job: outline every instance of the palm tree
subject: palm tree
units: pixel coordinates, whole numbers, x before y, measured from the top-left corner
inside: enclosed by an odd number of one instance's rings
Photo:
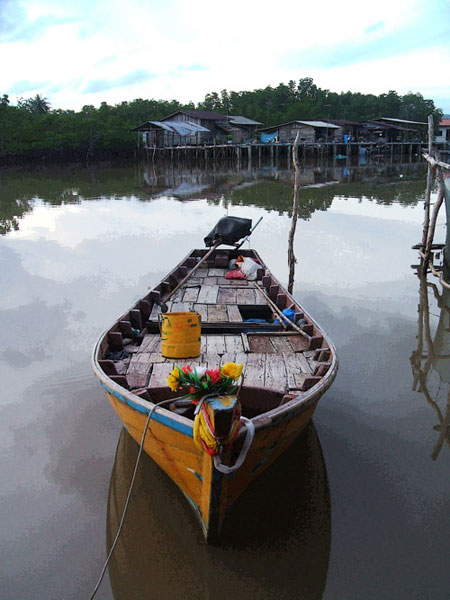
[[[38,94],[33,98],[32,98],[18,102],[18,106],[25,108],[31,112],[35,114],[44,114],[49,112],[51,108],[50,104],[47,98],[42,97],[42,96]]]

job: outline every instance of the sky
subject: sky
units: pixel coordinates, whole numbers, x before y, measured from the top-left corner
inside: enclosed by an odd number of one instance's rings
[[[138,98],[200,102],[209,92],[253,90],[311,76],[317,86],[337,93],[346,91],[379,94],[394,90],[401,94],[413,92],[434,100],[436,106],[450,114],[450,0],[379,0],[373,3],[357,0],[306,2],[300,0],[207,2],[203,0],[65,0],[0,0],[0,95],[8,93],[11,103],[40,94],[47,98],[53,108],[78,110],[89,103],[97,107],[104,101],[112,105]]]

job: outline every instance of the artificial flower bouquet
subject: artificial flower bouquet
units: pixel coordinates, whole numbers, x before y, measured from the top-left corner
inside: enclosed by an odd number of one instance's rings
[[[172,391],[183,391],[186,395],[190,397],[193,403],[197,404],[202,397],[208,394],[221,395],[233,394],[237,389],[237,381],[241,375],[243,370],[243,364],[238,364],[231,362],[226,362],[223,366],[211,370],[204,367],[191,367],[190,365],[183,367],[175,366],[171,372],[167,380],[168,385]]]

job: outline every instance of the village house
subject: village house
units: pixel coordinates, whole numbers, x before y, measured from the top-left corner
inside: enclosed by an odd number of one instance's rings
[[[264,142],[294,143],[298,132],[300,132],[299,143],[312,143],[339,140],[342,140],[342,128],[330,122],[320,121],[303,121],[297,120],[286,123],[260,129],[262,143]]]
[[[145,148],[201,145],[205,144],[233,142],[238,143],[249,140],[254,136],[256,128],[260,123],[242,116],[228,116],[212,111],[188,110],[179,110],[158,121],[148,121],[131,130],[141,133]]]
[[[367,141],[376,141],[386,143],[398,142],[417,141],[421,140],[425,134],[427,123],[388,117],[383,117],[376,119],[370,120],[363,123],[366,134]]]
[[[443,118],[439,124],[439,132],[434,141],[438,144],[450,144],[450,118]]]

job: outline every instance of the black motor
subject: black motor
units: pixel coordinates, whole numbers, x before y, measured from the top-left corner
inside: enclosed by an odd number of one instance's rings
[[[250,219],[235,217],[224,217],[218,221],[218,222],[211,232],[204,238],[205,245],[208,247],[214,246],[217,242],[228,245],[233,245],[246,236],[251,234],[252,220]]]

